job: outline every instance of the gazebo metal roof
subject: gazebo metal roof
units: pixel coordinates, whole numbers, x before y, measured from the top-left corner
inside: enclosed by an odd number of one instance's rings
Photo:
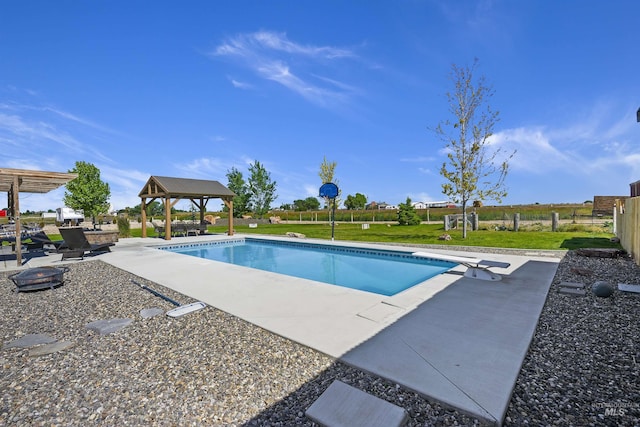
[[[232,199],[236,195],[230,190],[217,181],[159,176],[151,176],[139,194],[139,197],[153,198],[160,197],[164,197],[188,199],[194,198],[198,199],[202,197],[207,198],[213,198]]]

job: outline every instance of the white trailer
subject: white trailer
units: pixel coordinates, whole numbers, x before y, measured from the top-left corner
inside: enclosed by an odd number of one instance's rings
[[[56,208],[56,221],[63,224],[68,225],[76,225],[82,223],[85,219],[83,210],[75,210],[71,208],[67,207]]]

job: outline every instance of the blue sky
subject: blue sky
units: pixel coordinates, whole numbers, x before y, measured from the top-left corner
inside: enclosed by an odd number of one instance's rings
[[[639,2],[633,0],[399,1],[100,1],[7,1],[0,3],[0,167],[67,172],[77,160],[95,164],[111,187],[114,208],[139,205],[138,193],[150,175],[211,179],[227,184],[226,173],[234,166],[248,178],[248,165],[257,159],[277,183],[277,205],[316,195],[321,184],[318,174],[323,158],[337,162],[336,177],[344,196],[360,192],[371,201],[391,203],[445,200],[439,170],[445,158],[442,142],[429,129],[449,117],[445,93],[453,88],[449,77],[453,63],[464,67],[479,58],[478,75],[483,75],[496,91],[490,103],[502,118],[494,129],[493,146],[516,151],[506,182],[508,195],[503,204],[584,202],[596,195],[627,195],[630,182],[640,180],[640,125],[634,116],[640,105],[640,45],[638,41]],[[21,195],[21,210],[54,209],[62,204],[63,188],[47,194]],[[6,207],[6,198],[0,198],[0,208]],[[220,207],[212,201],[209,210]]]

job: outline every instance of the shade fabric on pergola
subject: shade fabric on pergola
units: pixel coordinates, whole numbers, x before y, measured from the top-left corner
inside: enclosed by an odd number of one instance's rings
[[[51,172],[31,170],[0,168],[0,192],[8,192],[8,207],[9,215],[15,222],[16,246],[16,257],[18,266],[22,265],[22,257],[20,240],[21,232],[19,201],[19,193],[47,193],[64,185],[75,178],[79,175],[73,173]]]
[[[139,194],[141,201],[142,237],[147,237],[146,228],[146,207],[157,199],[161,199],[165,207],[165,240],[171,240],[171,209],[179,200],[188,199],[198,207],[200,212],[200,223],[203,223],[207,204],[210,199],[222,199],[229,211],[228,235],[233,235],[233,199],[236,194],[217,181],[157,176],[151,176]]]

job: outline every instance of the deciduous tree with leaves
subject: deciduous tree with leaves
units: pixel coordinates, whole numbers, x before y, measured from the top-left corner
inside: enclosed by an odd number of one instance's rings
[[[345,200],[344,204],[347,209],[352,210],[365,209],[366,204],[367,200],[366,196],[360,193],[356,193],[355,195],[348,195]]]
[[[270,210],[271,203],[277,198],[276,191],[276,182],[272,180],[270,174],[261,163],[256,160],[249,167],[250,176],[248,182],[249,203],[254,213],[260,218]]]
[[[313,197],[308,197],[302,201],[302,199],[294,200],[293,205],[293,209],[297,211],[312,211],[320,209],[320,203],[317,198]]]
[[[476,78],[475,74],[478,63],[477,58],[472,65],[461,67],[453,65],[450,78],[454,86],[453,91],[445,93],[449,106],[450,118],[440,122],[434,130],[438,137],[444,142],[448,161],[443,163],[440,173],[448,181],[442,185],[443,193],[457,203],[461,203],[464,217],[466,218],[468,201],[476,199],[480,200],[493,199],[499,202],[507,193],[504,183],[508,170],[508,162],[516,152],[506,153],[500,148],[491,147],[490,138],[493,134],[493,129],[499,118],[499,112],[491,109],[489,102],[495,91],[486,84],[484,76]],[[467,222],[463,220],[463,238],[467,237]]]
[[[233,207],[234,217],[240,217],[250,210],[248,206],[250,197],[249,188],[243,177],[242,172],[233,166],[226,174],[228,181],[227,187],[236,194],[233,199]],[[225,204],[223,210],[228,213],[228,207]]]
[[[105,213],[109,210],[110,187],[108,183],[102,181],[100,175],[100,170],[94,165],[90,163],[82,161],[77,161],[74,168],[68,171],[79,176],[65,185],[66,190],[63,199],[65,205],[77,210],[83,209],[85,216],[91,216],[94,229],[96,223],[95,219],[98,214]]]

